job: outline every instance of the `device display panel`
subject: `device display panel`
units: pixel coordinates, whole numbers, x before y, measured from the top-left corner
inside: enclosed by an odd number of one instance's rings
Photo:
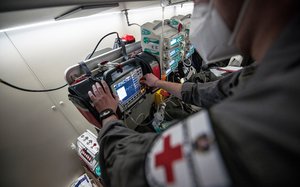
[[[134,69],[115,82],[111,87],[115,94],[116,93],[117,94],[120,100],[120,104],[126,107],[128,105],[129,105],[139,98],[139,97],[142,93],[141,88],[141,86],[139,82],[141,77],[143,76],[141,68],[137,68],[139,69]]]

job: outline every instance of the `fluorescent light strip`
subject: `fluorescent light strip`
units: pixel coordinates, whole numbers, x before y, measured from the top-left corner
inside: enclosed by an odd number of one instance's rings
[[[142,8],[140,9],[128,10],[132,13],[143,12],[145,11],[156,10],[162,7],[160,6],[154,6],[156,7],[146,8]],[[187,7],[193,8],[194,4],[193,2],[191,2],[183,4],[183,7],[180,6],[182,5],[173,5],[165,7],[167,9],[171,9],[175,7],[178,8],[189,8]]]
[[[127,12],[133,13],[144,12],[145,11],[156,10],[162,7],[158,6],[155,6],[157,7],[145,8],[138,9],[130,10]]]
[[[24,29],[33,27],[37,27],[40,26],[47,25],[55,23],[55,21],[53,20],[49,21],[48,21],[36,23],[32,24],[19,26],[5,29],[1,30],[0,31],[1,32],[7,32],[11,31]]]
[[[117,12],[105,13],[101,13],[89,16],[84,17],[74,18],[64,20],[56,21],[54,19],[50,21],[41,22],[32,24],[25,25],[9,28],[0,30],[0,32],[7,32],[12,31],[19,30],[36,27],[48,25],[60,23],[72,21],[76,21],[81,19],[85,19],[99,17],[110,15],[119,14],[121,14],[121,10],[119,13],[119,11]],[[158,6],[156,7],[146,8],[131,10],[129,11],[133,13],[136,12],[141,12],[155,10],[162,7]],[[186,3],[182,6],[185,8],[188,7],[193,6],[193,5],[192,1],[191,3]],[[181,5],[176,5],[172,6],[165,7],[167,8],[171,8],[175,7],[177,8],[181,8]]]
[[[121,14],[121,12],[117,11],[119,12],[102,13],[97,14],[84,17],[74,18],[68,19],[57,21],[53,20],[47,21],[31,24],[19,26],[5,29],[0,30],[0,32],[7,32],[11,31],[20,30],[24,29],[37,27],[42,26],[54,24],[59,24],[65,22],[76,21],[84,19],[100,17],[105,16],[117,14]]]

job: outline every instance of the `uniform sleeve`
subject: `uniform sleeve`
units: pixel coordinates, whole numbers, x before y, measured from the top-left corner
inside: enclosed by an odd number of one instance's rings
[[[100,131],[98,141],[100,146],[100,150],[99,159],[102,173],[102,177],[106,186],[119,187],[128,186],[132,187],[139,186],[148,186],[146,181],[144,168],[144,164],[147,151],[157,135],[154,133],[146,133],[142,134],[132,130],[125,127],[122,121],[114,121],[107,125]]]
[[[215,131],[216,136],[231,175],[237,186],[299,186],[300,173],[299,172],[300,164],[299,160],[300,156],[300,125],[299,110],[300,102],[299,98],[300,92],[299,82],[292,80],[298,80],[300,77],[300,69],[278,68],[277,71],[283,71],[272,76],[274,70],[268,66],[262,66],[257,73],[248,84],[246,88],[241,88],[240,93],[215,106],[210,109],[211,121]],[[266,61],[267,65],[270,61]]]
[[[201,83],[192,83],[188,82],[183,84],[182,90],[181,95],[182,93],[182,100],[187,103],[199,106],[205,108],[209,108],[215,104],[216,104],[228,97],[234,95],[236,88],[240,82],[246,82],[245,79],[247,79],[253,74],[255,70],[255,66],[250,66],[240,71],[236,72],[226,76],[219,80],[213,82]]]

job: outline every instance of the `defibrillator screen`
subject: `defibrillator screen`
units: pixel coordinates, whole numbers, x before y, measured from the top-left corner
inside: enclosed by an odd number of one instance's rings
[[[136,84],[136,83],[133,76],[129,76],[114,86],[119,97],[120,101],[125,101],[132,97],[137,92],[139,92],[140,88],[139,84]]]
[[[137,95],[141,93],[141,86],[139,82],[140,78],[143,76],[142,73],[141,69],[133,69],[135,70],[131,71],[123,77],[117,81],[112,85],[115,92],[118,96],[120,100],[120,103],[124,105],[128,104],[136,98],[137,98]]]

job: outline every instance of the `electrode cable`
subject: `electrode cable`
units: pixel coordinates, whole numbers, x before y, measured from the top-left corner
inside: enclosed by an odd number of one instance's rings
[[[66,84],[62,86],[56,88],[48,89],[40,90],[36,90],[24,88],[19,87],[7,82],[0,78],[0,82],[7,86],[8,86],[15,89],[27,92],[50,92],[58,90],[63,88],[67,86],[69,85],[67,84]]]

